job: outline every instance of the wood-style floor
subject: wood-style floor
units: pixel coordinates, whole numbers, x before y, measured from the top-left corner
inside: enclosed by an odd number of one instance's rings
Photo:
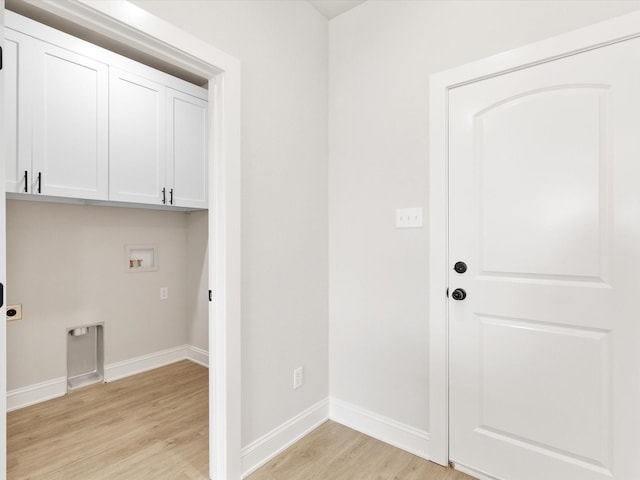
[[[35,479],[50,480],[183,480],[208,480],[208,369],[189,361],[183,361],[171,365],[113,382],[86,387],[59,398],[9,413],[7,417],[8,438],[7,447],[7,480]]]
[[[473,478],[460,472],[437,465],[362,434],[332,421],[328,421],[251,475],[245,480],[473,480]]]
[[[114,382],[86,387],[59,398],[9,413],[7,417],[8,437],[7,460],[7,480],[208,480],[208,369],[188,361],[183,361]],[[246,480],[470,480],[469,476],[437,465],[390,446],[329,420],[324,424],[251,475]]]

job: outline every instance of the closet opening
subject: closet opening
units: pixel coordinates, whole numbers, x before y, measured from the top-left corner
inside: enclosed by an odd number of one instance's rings
[[[40,299],[49,298],[65,306],[78,305],[83,318],[107,317],[110,321],[104,321],[105,378],[127,377],[127,354],[110,358],[112,344],[126,350],[143,344],[151,354],[162,342],[168,347],[160,351],[168,363],[172,363],[187,350],[187,358],[205,364],[209,350],[212,367],[208,373],[209,423],[208,468],[210,477],[235,478],[240,469],[239,417],[239,384],[227,382],[230,377],[239,378],[239,181],[239,64],[233,59],[127,2],[89,6],[79,2],[45,2],[9,0],[6,7],[58,28],[66,24],[71,35],[85,29],[91,39],[103,39],[138,52],[140,61],[155,68],[174,65],[170,74],[207,88],[209,121],[206,128],[209,172],[204,176],[210,197],[207,210],[191,209],[187,211],[130,207],[125,200],[105,203],[94,200],[43,202],[33,198],[26,202],[11,196],[7,202],[8,258],[7,301],[14,302],[12,286],[20,275]],[[156,244],[158,271],[134,272],[123,270],[132,263],[127,257],[128,246]],[[41,245],[21,244],[35,223],[41,223]],[[146,326],[129,320],[118,324],[111,319],[125,316],[124,310],[132,310],[136,318],[146,318]],[[28,252],[19,266],[11,263],[15,251],[26,246],[40,249]],[[180,190],[167,187],[162,191],[163,199],[171,205]],[[35,311],[24,306],[21,326],[38,329],[27,320]],[[12,369],[12,334],[10,330],[7,343],[8,369]],[[145,296],[153,300],[156,311],[142,313]],[[45,274],[47,262],[60,263],[52,275]],[[45,352],[53,347],[42,334],[39,346]],[[69,317],[55,308],[47,308],[47,315]],[[21,221],[24,228],[18,239],[12,237]],[[167,337],[178,338],[179,347],[166,342]],[[47,238],[46,229],[54,226],[56,233]],[[69,282],[60,281],[58,272],[71,278]],[[144,364],[150,353],[135,357]],[[39,277],[29,275],[29,270],[39,268]],[[144,260],[135,258],[134,267],[141,267]],[[9,391],[15,376],[13,371],[9,376]],[[159,284],[148,280],[152,275],[158,276]],[[162,278],[163,271],[178,278]],[[164,340],[153,337],[163,330]],[[212,289],[215,302],[209,303]],[[17,370],[28,367],[20,362]],[[83,327],[74,318],[73,325]],[[157,321],[149,326],[150,317]]]

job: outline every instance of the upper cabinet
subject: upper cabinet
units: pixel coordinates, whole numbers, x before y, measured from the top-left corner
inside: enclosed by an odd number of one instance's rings
[[[7,122],[10,142],[7,177],[7,191],[21,193],[87,199],[108,200],[107,174],[108,170],[108,65],[11,30],[7,29],[8,71],[7,91],[8,107],[6,114],[11,116]]]
[[[190,94],[175,90],[157,82],[111,67],[110,85],[110,200],[205,209],[207,205],[207,146],[206,142],[207,120],[207,102]]]
[[[167,93],[167,183],[170,188],[170,203],[179,206],[197,208],[207,208],[207,191],[208,179],[206,174],[207,170],[207,102],[191,95],[168,88]]]
[[[3,54],[3,67],[5,74],[5,94],[4,111],[5,115],[6,167],[6,192],[23,192],[27,189],[24,176],[30,174],[31,162],[30,119],[24,118],[29,110],[24,107],[28,100],[24,93],[24,89],[18,89],[18,78],[28,78],[27,73],[22,71],[22,66],[18,61],[21,48],[25,48],[27,37],[7,29],[5,33],[5,38]],[[19,110],[18,105],[23,106],[22,110]],[[17,128],[20,122],[21,127]]]
[[[110,199],[117,201],[153,204],[166,204],[166,87],[155,82],[112,68],[110,78]]]
[[[7,167],[6,192],[93,200],[200,209],[208,209],[207,188],[207,90],[201,88],[12,13],[6,11],[5,48],[5,112],[7,139]]]

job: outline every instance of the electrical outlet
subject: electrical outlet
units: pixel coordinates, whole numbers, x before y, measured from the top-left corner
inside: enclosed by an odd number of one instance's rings
[[[7,305],[6,312],[7,321],[8,320],[12,321],[17,320],[21,320],[22,318],[22,306],[23,305],[20,304],[16,305]]]
[[[161,300],[168,299],[168,287],[161,287],[160,290],[160,298]]]
[[[293,377],[293,390],[297,389],[301,387],[303,383],[303,367],[299,367],[295,369],[294,368]]]

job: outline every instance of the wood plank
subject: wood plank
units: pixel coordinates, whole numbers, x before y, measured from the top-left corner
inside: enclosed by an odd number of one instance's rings
[[[12,412],[7,415],[8,442],[7,446],[8,480],[41,478],[49,480],[150,479],[178,479],[199,480],[208,478],[208,369],[186,360],[174,364],[110,383],[94,385],[74,391],[63,397]]]
[[[445,468],[379,441],[332,421],[328,421],[315,430],[251,475],[245,480],[392,480],[474,480],[470,476],[449,468]]]
[[[60,398],[8,413],[7,476],[9,480],[43,479],[54,480],[208,480],[208,369],[187,360],[110,383],[85,387]],[[246,480],[387,480],[473,480],[468,475],[434,464],[329,420],[250,476]]]

